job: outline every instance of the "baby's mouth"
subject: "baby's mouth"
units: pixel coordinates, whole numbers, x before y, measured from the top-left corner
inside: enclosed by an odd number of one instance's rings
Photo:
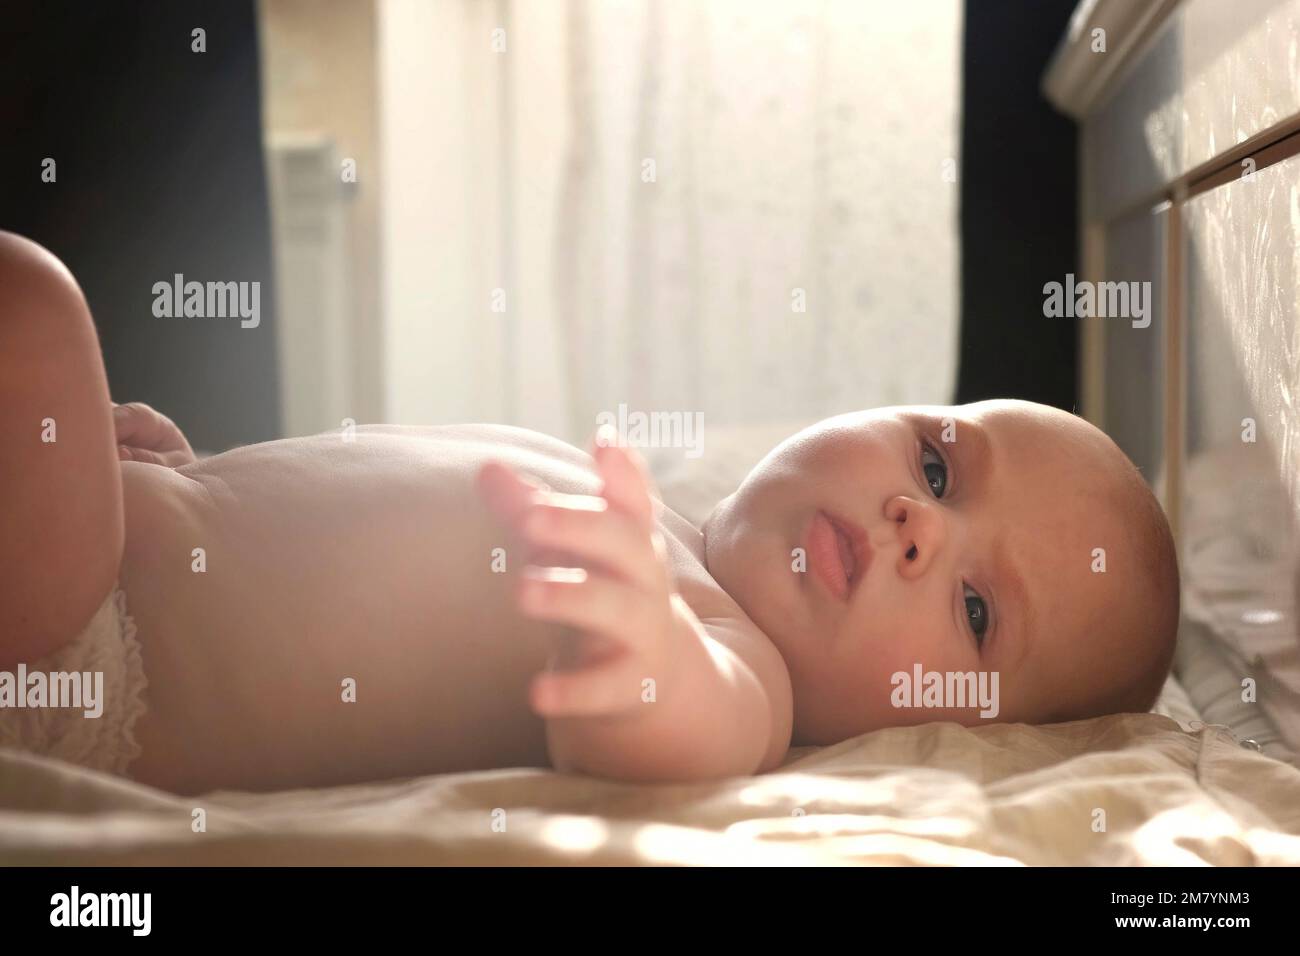
[[[870,561],[870,545],[864,530],[837,516],[828,514],[827,516],[835,530],[841,559],[845,572],[849,592],[852,593]]]
[[[853,586],[857,567],[857,562],[852,545],[843,531],[836,526],[836,534],[841,560],[845,570],[847,582],[851,591]]]
[[[808,534],[808,551],[813,571],[835,598],[847,602],[869,564],[870,552],[865,532],[841,518],[820,510],[814,514]]]

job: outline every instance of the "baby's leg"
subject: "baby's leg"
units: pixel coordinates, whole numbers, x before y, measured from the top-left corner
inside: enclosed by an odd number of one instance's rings
[[[79,634],[115,585],[124,541],[120,464],[116,452],[110,400],[96,333],[84,298],[69,271],[47,250],[14,234],[0,232],[0,669],[48,655]]]

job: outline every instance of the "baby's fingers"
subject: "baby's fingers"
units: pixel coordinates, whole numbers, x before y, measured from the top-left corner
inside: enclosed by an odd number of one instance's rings
[[[653,528],[657,507],[654,500],[657,496],[652,478],[642,456],[630,447],[620,447],[617,443],[617,433],[610,425],[603,425],[597,430],[593,443],[593,455],[599,473],[603,480],[602,494],[614,508],[630,516],[642,527],[648,530]]]
[[[151,446],[156,440],[160,431],[159,413],[143,403],[133,402],[114,405],[112,415],[115,432],[119,444],[142,446]]]
[[[538,715],[547,718],[574,717],[588,717],[617,714],[642,705],[642,683],[648,675],[638,672],[637,655],[617,654],[598,663],[576,670],[551,670],[534,676],[530,690],[530,705]]]
[[[669,609],[668,602],[647,594],[631,584],[612,578],[592,574],[582,569],[543,568],[528,565],[517,584],[517,598],[521,612],[529,617],[564,624],[619,645],[626,645],[630,633],[658,633],[662,622],[655,620]]]
[[[524,478],[514,469],[499,462],[489,461],[480,468],[476,480],[476,486],[484,500],[501,521],[511,528],[516,527],[526,510],[547,490],[545,486]]]
[[[558,496],[548,496],[529,507],[521,522],[522,532],[529,543],[540,548],[552,548],[577,557],[585,565],[594,563],[650,594],[661,595],[669,585],[661,543],[653,532],[649,534],[627,515],[607,508],[570,507],[554,502]],[[585,500],[605,506],[604,498],[591,498]]]
[[[147,449],[134,447],[126,445],[118,445],[118,456],[120,461],[132,461],[140,463],[152,464],[165,467],[174,467],[172,463],[162,455]]]

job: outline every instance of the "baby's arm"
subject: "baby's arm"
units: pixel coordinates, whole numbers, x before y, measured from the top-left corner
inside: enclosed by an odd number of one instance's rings
[[[679,603],[679,625],[689,640],[678,645],[676,668],[657,683],[654,702],[639,699],[636,709],[619,715],[547,719],[548,748],[555,768],[634,782],[682,782],[765,772],[780,764],[788,749],[789,735],[782,741],[772,734],[774,702],[753,668],[724,642],[716,625],[702,625],[683,601]]]
[[[539,563],[582,567],[586,573],[577,580],[538,580],[525,574],[519,596],[520,609],[529,616],[571,625],[577,631],[555,657],[558,666],[534,681],[532,707],[546,719],[550,756],[556,768],[633,781],[682,781],[753,773],[777,766],[789,747],[789,721],[778,719],[790,690],[779,655],[749,621],[738,618],[701,620],[673,586],[655,526],[648,477],[632,452],[598,442],[594,453],[604,484],[601,497],[550,495],[499,464],[486,466],[481,477],[485,497]],[[569,556],[575,560],[539,560],[545,550]]]
[[[122,554],[124,534],[120,468],[114,446],[109,396],[95,329],[83,296],[69,271],[49,252],[19,236],[0,231],[0,446],[4,448],[0,469],[0,666],[45,657],[76,636],[114,587]]]

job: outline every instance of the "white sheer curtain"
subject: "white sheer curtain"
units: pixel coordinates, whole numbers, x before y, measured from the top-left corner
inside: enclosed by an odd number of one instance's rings
[[[604,410],[703,412],[706,424],[805,420],[877,404],[948,400],[955,374],[961,3],[951,0],[907,4],[835,0],[818,3],[660,0],[380,0],[379,21],[387,418],[413,422],[506,420],[581,441]]]

